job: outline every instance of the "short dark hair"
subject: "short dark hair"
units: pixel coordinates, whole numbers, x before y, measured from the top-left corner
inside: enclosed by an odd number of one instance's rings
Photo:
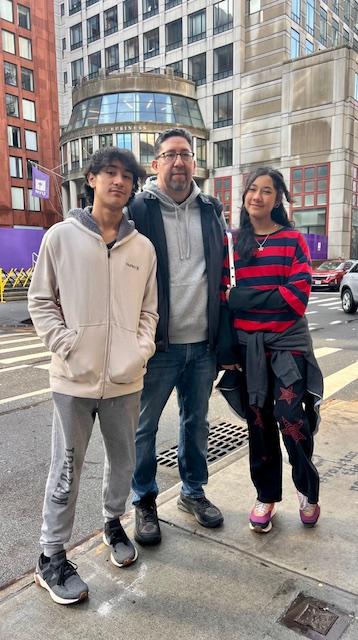
[[[190,132],[183,128],[171,128],[161,132],[155,141],[154,148],[154,154],[156,158],[160,152],[160,147],[163,142],[168,139],[172,137],[181,137],[185,139],[189,144],[192,149],[193,145],[193,141],[192,136]]]
[[[145,178],[146,174],[145,169],[138,163],[133,153],[129,150],[116,147],[103,147],[95,152],[90,158],[84,172],[85,181],[84,188],[87,202],[92,205],[94,201],[94,190],[88,183],[87,177],[89,173],[96,175],[115,161],[120,162],[126,170],[130,172],[133,176],[133,190],[131,196],[132,198],[139,187],[139,179]]]

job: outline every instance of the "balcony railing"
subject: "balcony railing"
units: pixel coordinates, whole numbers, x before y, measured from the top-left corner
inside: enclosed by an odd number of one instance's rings
[[[126,28],[132,25],[137,23],[138,21],[138,16],[137,16],[124,20],[123,27]]]
[[[182,39],[175,42],[169,43],[166,46],[166,50],[167,52],[171,50],[173,50],[182,46]]]
[[[97,0],[86,0],[86,7],[90,6],[96,3],[97,2],[99,1]]]
[[[154,56],[159,55],[159,47],[160,46],[156,47],[156,48],[146,52],[144,52],[144,59],[148,59],[154,57]]]
[[[214,129],[229,126],[233,124],[233,120],[232,118],[228,118],[228,119],[216,121],[213,123],[213,127]]]
[[[227,77],[230,77],[233,73],[233,71],[231,67],[230,69],[229,69],[219,72],[214,73],[213,76],[214,81],[217,80],[223,79]]]
[[[151,10],[143,13],[143,20],[147,19],[159,13],[159,9],[158,7],[156,8]]]
[[[139,55],[134,57],[126,59],[124,62],[125,67],[135,64],[139,62]]]
[[[166,0],[165,5],[165,10],[166,10],[181,4],[182,2],[182,0]]]
[[[225,23],[215,26],[214,27],[213,31],[214,35],[223,32],[232,28],[233,26],[233,21],[231,20]]]
[[[104,36],[107,36],[118,31],[118,24],[107,28],[107,29],[104,30]]]
[[[69,15],[72,15],[77,12],[81,10],[81,1],[78,2],[73,4],[69,9]]]
[[[73,43],[72,42],[70,46],[71,50],[74,50],[78,48],[82,47],[83,42],[81,39],[80,41]]]
[[[88,44],[100,39],[100,33],[98,32],[99,33],[95,33],[90,36],[88,36],[87,41]]]
[[[189,44],[197,41],[202,39],[206,37],[206,31],[200,32],[202,33],[192,35],[188,37],[188,42]]]

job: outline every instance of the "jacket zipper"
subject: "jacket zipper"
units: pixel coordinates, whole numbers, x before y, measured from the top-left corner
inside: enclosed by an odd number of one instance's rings
[[[105,352],[103,374],[103,379],[101,399],[104,395],[106,382],[106,375],[108,367],[109,361],[109,351],[110,329],[110,301],[111,279],[110,262],[111,250],[106,247],[107,251],[107,270],[108,278],[107,301],[107,327],[105,348]]]

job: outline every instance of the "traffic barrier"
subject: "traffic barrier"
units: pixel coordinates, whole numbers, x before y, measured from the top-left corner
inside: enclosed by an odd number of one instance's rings
[[[21,269],[13,268],[7,271],[0,267],[0,303],[5,303],[10,300],[21,299],[25,298],[29,287],[34,269],[33,266],[25,270],[22,267]]]

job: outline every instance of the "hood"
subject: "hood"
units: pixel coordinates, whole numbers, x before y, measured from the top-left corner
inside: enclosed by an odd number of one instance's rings
[[[85,227],[91,231],[101,236],[101,234],[96,222],[92,216],[92,206],[88,206],[83,209],[81,208],[74,208],[69,211],[68,217],[73,217]],[[134,222],[128,219],[124,212],[119,228],[117,237],[117,241],[121,240],[130,234],[135,228]]]
[[[175,202],[171,197],[159,189],[156,176],[151,176],[146,181],[143,190],[152,194],[158,199],[162,206],[162,210],[168,215],[172,214],[175,219],[180,260],[190,259],[191,255],[190,232],[189,230],[190,216],[189,210],[200,193],[200,189],[193,179],[191,185],[191,191],[188,197],[184,202],[180,203]]]

